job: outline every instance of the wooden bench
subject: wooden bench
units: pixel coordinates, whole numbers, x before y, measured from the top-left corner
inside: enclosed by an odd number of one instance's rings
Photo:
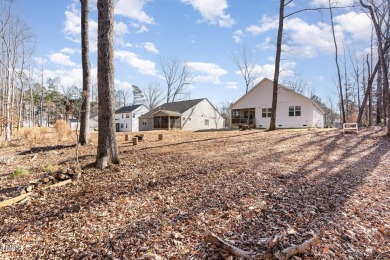
[[[357,134],[358,132],[358,124],[356,123],[344,123],[343,126],[343,133],[345,134],[346,131],[356,131]]]

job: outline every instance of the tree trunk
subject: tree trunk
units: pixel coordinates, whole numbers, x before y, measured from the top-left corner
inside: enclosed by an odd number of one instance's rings
[[[389,87],[388,70],[385,57],[384,45],[383,44],[381,26],[378,22],[374,10],[373,6],[364,4],[362,0],[359,0],[360,3],[364,8],[369,10],[371,20],[372,20],[376,34],[377,39],[378,51],[378,56],[381,66],[383,74],[383,79],[382,77],[383,83],[383,89],[386,94],[385,99],[388,99],[390,94]],[[390,136],[390,120],[388,120],[386,136]]]
[[[267,131],[271,131],[276,129],[276,112],[277,106],[278,88],[278,84],[280,68],[281,53],[282,43],[283,34],[284,16],[284,12],[285,2],[284,0],[280,0],[279,19],[279,23],[276,49],[275,66],[273,83],[273,87],[272,108],[271,114],[270,125]]]
[[[343,92],[342,88],[342,84],[340,68],[338,61],[338,48],[335,36],[335,33],[333,19],[333,14],[330,0],[329,1],[329,10],[331,18],[331,22],[333,39],[334,44],[335,48],[335,61],[337,69],[338,75],[338,81],[340,97],[340,105],[342,120],[344,124],[346,121],[345,109]]]
[[[83,80],[83,85],[82,100],[80,120],[80,129],[79,144],[83,145],[87,144],[89,137],[89,128],[90,106],[90,88],[91,82],[89,54],[89,39],[88,26],[89,0],[81,0],[81,32],[82,54]]]
[[[97,151],[96,166],[101,169],[106,167],[111,164],[117,164],[120,162],[117,149],[115,127],[115,115],[114,106],[115,102],[114,91],[114,45],[113,41],[114,37],[113,31],[114,27],[114,0],[97,0],[98,16],[98,100],[99,111],[98,130],[98,146]]]

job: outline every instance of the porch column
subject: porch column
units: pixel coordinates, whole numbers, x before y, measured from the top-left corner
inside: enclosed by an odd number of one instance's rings
[[[168,130],[170,130],[170,116],[168,114]]]

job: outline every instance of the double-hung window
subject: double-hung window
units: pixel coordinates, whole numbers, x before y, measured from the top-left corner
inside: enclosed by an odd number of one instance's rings
[[[262,108],[262,116],[263,118],[270,117],[271,117],[272,108]]]
[[[301,116],[301,106],[289,106],[289,116]]]

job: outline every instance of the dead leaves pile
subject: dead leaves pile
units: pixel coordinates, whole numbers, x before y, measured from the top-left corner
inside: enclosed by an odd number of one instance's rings
[[[100,258],[139,259],[159,256],[163,259],[222,259],[221,254],[211,245],[204,242],[204,235],[210,231],[237,247],[249,252],[261,252],[267,249],[265,243],[273,234],[284,233],[277,250],[300,244],[308,238],[302,235],[311,231],[323,234],[320,244],[311,252],[299,257],[355,259],[370,258],[387,259],[390,251],[390,179],[389,174],[390,140],[383,137],[384,129],[361,130],[358,134],[344,135],[337,131],[280,131],[264,133],[260,130],[215,132],[164,132],[164,141],[157,141],[158,132],[145,133],[145,141],[134,147],[130,142],[122,142],[125,136],[118,136],[122,164],[100,171],[88,166],[94,159],[95,145],[82,149],[82,164],[84,173],[78,183],[42,192],[26,203],[2,209],[0,213],[0,234],[3,243],[18,245],[22,249],[17,253],[19,257],[52,259],[57,258]],[[38,159],[66,164],[72,156],[72,147],[65,147],[55,155],[50,151],[39,153]],[[8,156],[23,156],[6,151]],[[6,185],[10,186],[7,180],[1,179]]]

